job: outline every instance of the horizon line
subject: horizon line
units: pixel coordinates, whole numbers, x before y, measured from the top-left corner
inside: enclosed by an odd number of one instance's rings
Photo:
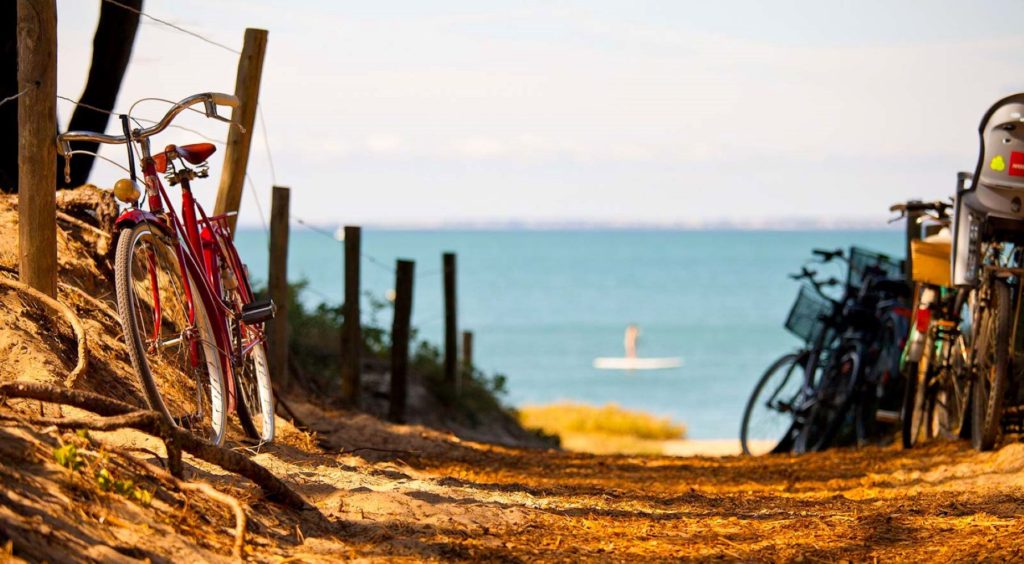
[[[331,221],[317,222],[305,221],[297,227],[317,228],[334,231],[346,225],[359,225],[365,229],[402,231],[423,230],[450,231],[462,230],[471,231],[711,231],[887,231],[900,229],[900,222],[890,223],[884,220],[860,218],[842,219],[780,218],[763,220],[705,220],[666,222],[648,221],[539,220],[457,220],[417,221],[369,221],[358,223]],[[260,230],[264,228],[260,223],[239,223],[239,230]],[[302,218],[292,218],[293,223]]]

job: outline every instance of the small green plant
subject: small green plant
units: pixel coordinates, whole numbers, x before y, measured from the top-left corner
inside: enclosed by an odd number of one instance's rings
[[[85,462],[80,455],[77,448],[74,444],[66,444],[53,449],[54,460],[60,465],[73,471],[79,470],[85,466]]]
[[[118,479],[106,468],[106,455],[102,453],[93,462],[96,468],[93,473],[97,485],[102,491],[109,492],[134,500],[140,503],[148,505],[152,499],[152,493],[142,488],[136,486],[132,480]],[[53,458],[58,464],[75,472],[83,472],[88,470],[89,465],[76,445],[69,443],[53,449]],[[82,440],[89,440],[88,432],[80,431],[75,434]]]
[[[136,486],[132,480],[117,479],[110,473],[106,467],[100,467],[95,474],[97,485],[104,491],[111,492],[136,501],[145,505],[149,504],[152,498],[151,492]]]

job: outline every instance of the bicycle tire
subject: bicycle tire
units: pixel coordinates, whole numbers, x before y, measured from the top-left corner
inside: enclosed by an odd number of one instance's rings
[[[981,357],[974,365],[977,372],[973,385],[972,430],[971,438],[972,446],[979,451],[991,450],[995,445],[999,435],[1002,410],[1007,384],[1011,303],[1009,287],[1004,280],[994,279],[991,283],[991,293],[988,306],[979,312],[982,319],[978,324],[980,331],[976,342],[975,353]]]
[[[802,381],[804,377],[801,360],[806,360],[806,353],[799,353],[793,352],[784,355],[771,364],[758,381],[748,401],[741,421],[740,440],[743,454],[751,455],[751,430],[750,426],[753,413],[758,404],[758,400],[767,392],[774,395],[780,392],[794,375],[798,375]],[[786,428],[774,446],[767,452],[776,452],[781,444],[786,441],[793,430],[795,423],[795,418]],[[768,384],[778,375],[784,376],[782,382],[774,388],[775,393]],[[765,404],[770,406],[771,399],[769,396]],[[794,418],[791,413],[790,418]],[[794,374],[795,369],[798,373]]]
[[[237,371],[233,372],[236,398],[236,412],[243,430],[248,437],[264,443],[273,441],[275,434],[274,399],[272,383],[264,345],[265,341],[261,328],[241,324],[236,333],[236,327],[231,327],[232,340],[243,334],[254,340],[247,343],[235,343],[235,350],[242,351],[242,358]],[[221,256],[220,260],[223,299],[232,307],[240,310],[241,306],[251,300],[252,292],[244,272],[237,274],[242,265],[236,254],[228,257]],[[242,323],[230,319],[228,323]]]
[[[910,449],[931,437],[930,426],[932,407],[929,396],[928,373],[930,365],[928,358],[931,353],[925,352],[918,363],[908,363],[905,372],[906,383],[903,400],[903,408],[901,414],[901,431],[902,445],[904,449]],[[925,344],[926,348],[932,346],[931,339],[927,339]]]
[[[223,442],[226,432],[227,403],[222,356],[218,349],[206,306],[190,272],[186,271],[192,294],[192,319],[186,321],[187,301],[173,285],[175,280],[181,281],[181,271],[170,241],[164,241],[160,229],[143,222],[119,231],[115,253],[115,290],[118,310],[132,366],[140,380],[150,407],[159,412],[168,423],[188,430],[218,445]],[[147,304],[144,299],[156,300],[151,296],[161,294],[160,271],[164,272],[164,280],[177,297],[178,322],[193,326],[179,331],[179,343],[188,343],[188,352],[181,346],[178,351],[181,356],[187,356],[195,379],[182,378],[182,371],[190,371],[172,354],[163,355],[147,345],[139,323]],[[135,289],[134,260],[137,251],[143,251],[143,239],[147,239],[151,254],[146,257],[151,294],[140,300]],[[208,400],[209,426],[197,432],[192,423],[193,414],[174,415],[187,406],[187,398],[193,392],[185,388],[193,383],[198,402]],[[172,338],[160,343],[163,332],[163,312],[172,316],[174,300],[161,306],[160,324],[156,322],[157,316],[152,316],[159,350],[170,349]],[[159,382],[150,356],[158,363]],[[162,255],[166,262],[157,263],[157,255]],[[167,320],[167,329],[174,330],[172,322]],[[196,336],[185,336],[195,328]]]
[[[883,327],[880,335],[876,338],[878,350],[873,356],[873,364],[864,368],[861,374],[870,374],[865,383],[864,389],[858,391],[855,403],[855,436],[858,447],[878,441],[881,436],[890,434],[891,430],[878,422],[878,412],[883,409],[902,408],[904,387],[900,382],[903,375],[900,369],[900,359],[903,349],[902,343],[908,331],[905,322],[893,311],[885,312]]]
[[[801,431],[802,437],[798,439],[799,452],[819,452],[831,447],[846,423],[855,398],[859,393],[862,365],[860,352],[850,348],[840,356],[836,363],[832,365],[826,378],[819,389],[819,398],[812,408],[807,421]],[[845,371],[844,366],[846,362],[850,363],[850,369]]]
[[[907,449],[913,448],[916,443],[917,431],[913,423],[917,422],[916,418],[921,409],[918,394],[919,387],[918,383],[919,365],[915,362],[908,362],[904,368],[905,387],[901,411],[901,434],[902,448]]]

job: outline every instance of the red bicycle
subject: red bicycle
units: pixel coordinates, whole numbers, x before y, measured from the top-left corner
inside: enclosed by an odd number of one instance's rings
[[[120,116],[124,136],[84,131],[67,132],[58,136],[58,148],[67,160],[80,151],[72,150],[71,142],[80,141],[127,145],[130,178],[115,182],[114,195],[126,206],[116,221],[115,283],[118,309],[133,368],[139,376],[150,405],[172,423],[221,445],[225,437],[228,411],[235,410],[245,434],[264,443],[274,438],[274,399],[265,351],[264,323],[274,317],[275,306],[271,301],[255,301],[245,268],[233,244],[227,220],[232,214],[208,216],[192,195],[191,181],[209,176],[207,160],[217,149],[212,143],[170,146],[152,155],[149,138],[165,130],[178,114],[201,103],[206,117],[231,122],[218,114],[218,106],[238,107],[238,99],[228,94],[204,93],[189,97],[175,104],[160,121],[151,127],[131,129],[131,116]],[[159,175],[163,174],[171,186],[181,186],[181,216],[176,213]],[[138,184],[133,143],[139,152],[148,211],[140,208],[142,192]]]

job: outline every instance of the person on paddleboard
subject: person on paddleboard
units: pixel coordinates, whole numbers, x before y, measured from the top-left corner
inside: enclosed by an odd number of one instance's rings
[[[637,358],[637,343],[640,332],[638,326],[635,324],[629,324],[626,329],[624,338],[625,354],[626,358],[631,358],[629,359]]]

